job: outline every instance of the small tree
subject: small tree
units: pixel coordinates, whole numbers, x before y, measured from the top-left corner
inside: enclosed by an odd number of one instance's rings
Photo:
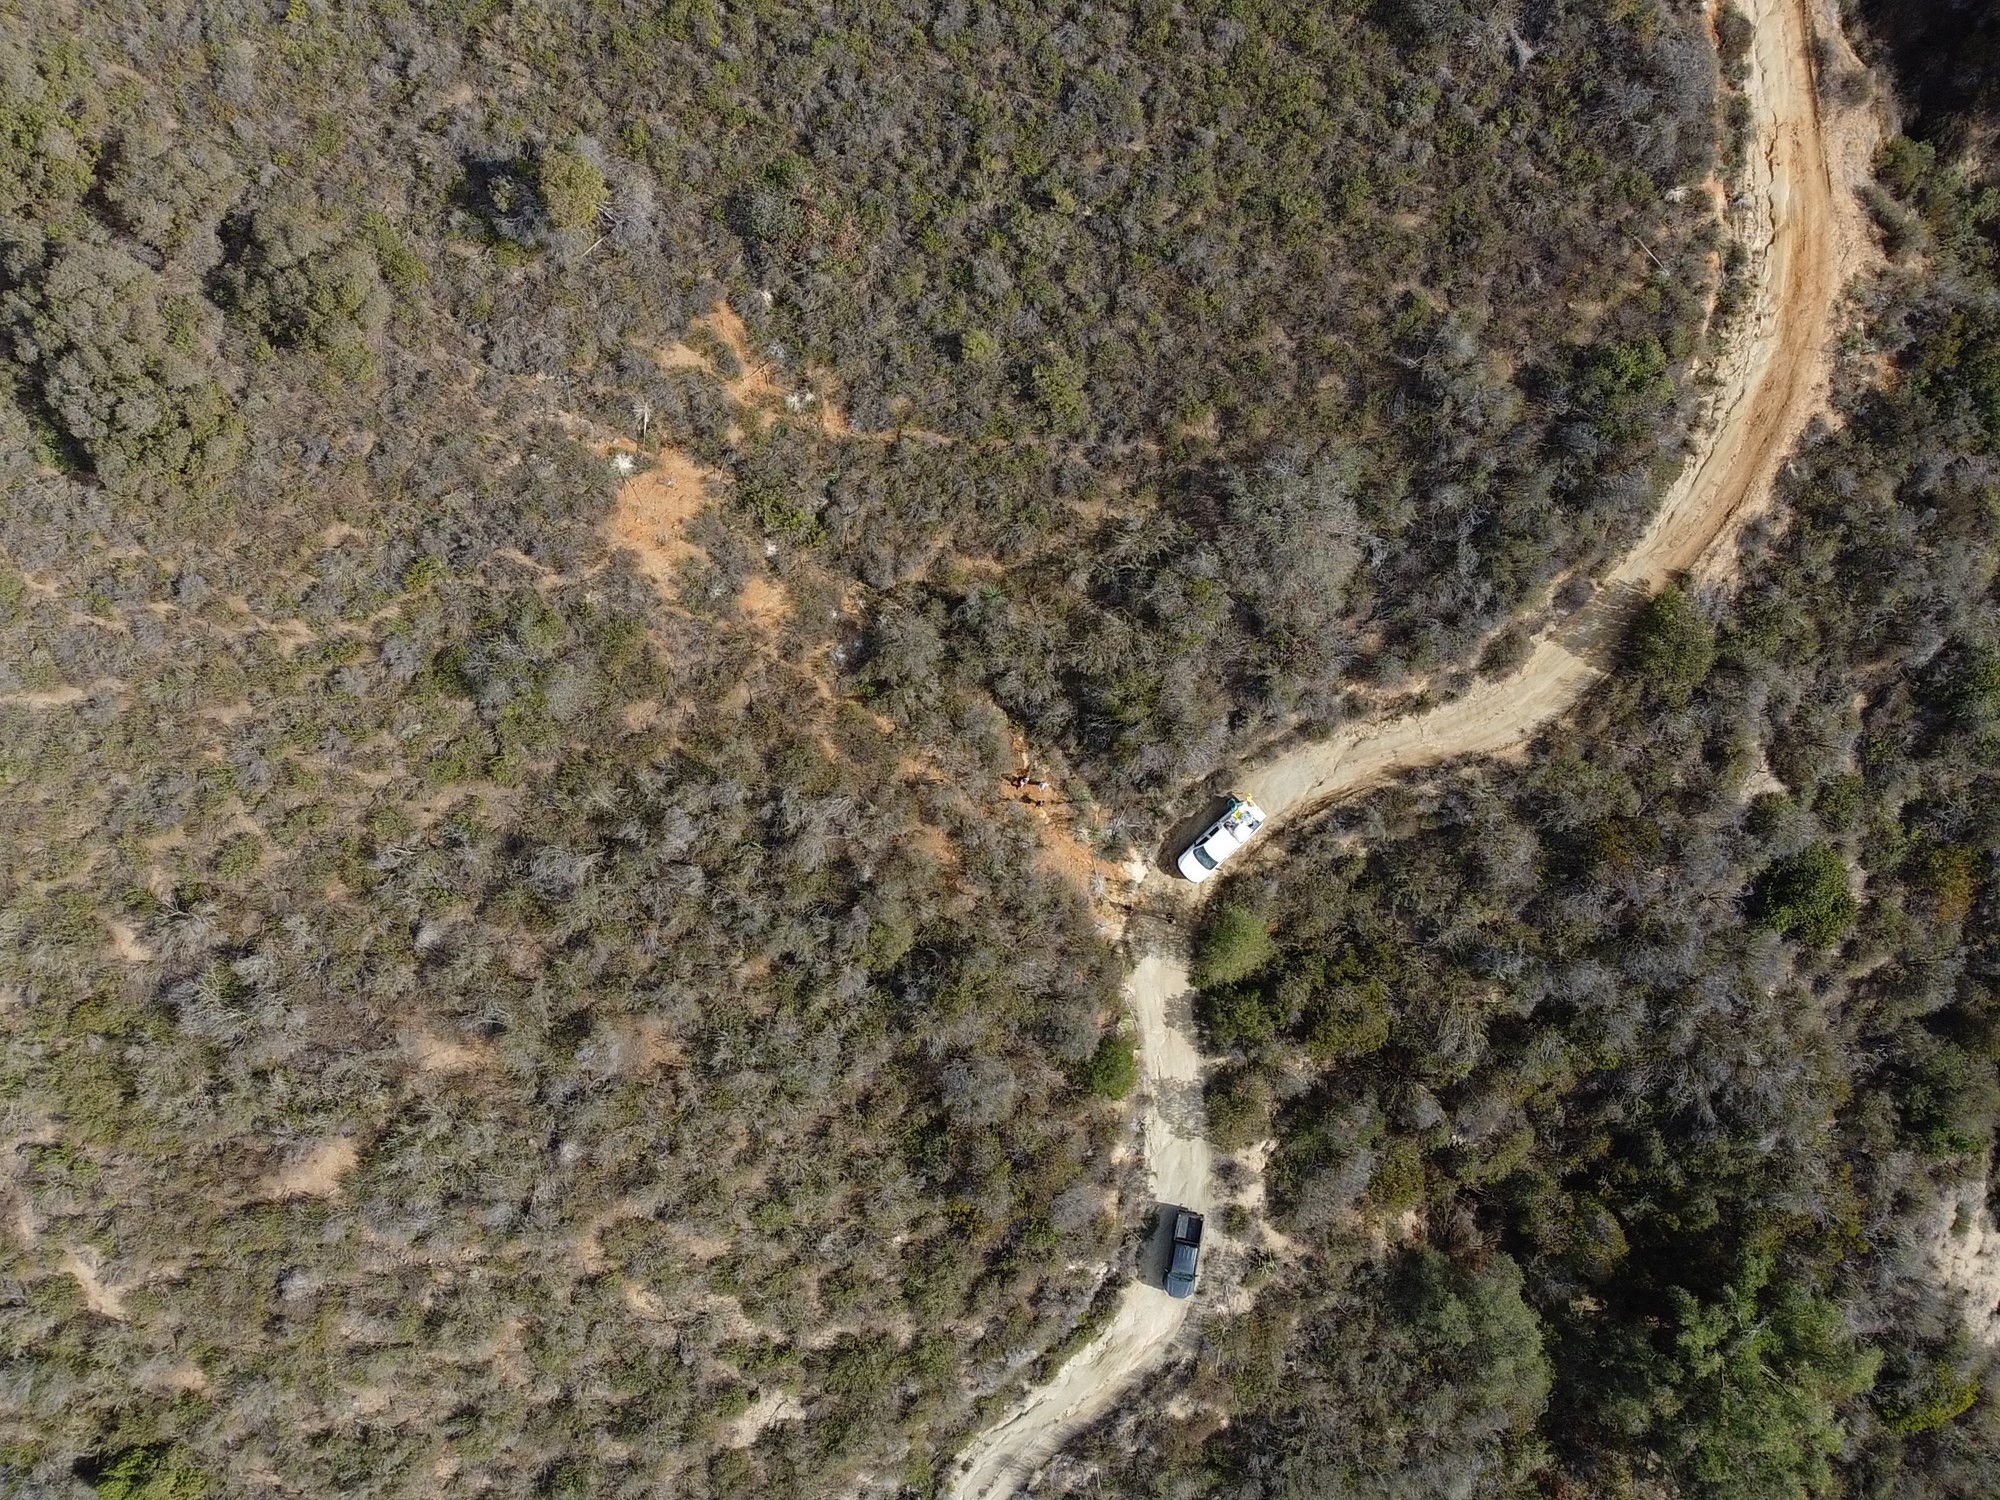
[[[1231,902],[1220,905],[1201,937],[1192,973],[1195,983],[1205,989],[1237,982],[1263,967],[1276,955],[1277,947],[1266,924],[1248,910]]]
[[[1836,848],[1823,842],[1773,864],[1760,879],[1754,896],[1760,920],[1770,928],[1813,946],[1832,946],[1846,933],[1858,914],[1858,903],[1848,888],[1849,866]]]
[[[1633,661],[1646,687],[1674,706],[1684,706],[1715,664],[1716,644],[1714,627],[1691,598],[1678,587],[1669,587],[1650,603],[1637,621],[1632,640]]]
[[[243,247],[217,277],[219,294],[273,346],[307,349],[325,356],[345,379],[360,378],[372,363],[368,346],[387,318],[389,302],[372,249],[334,226],[297,211],[266,208],[253,213],[245,228]]]
[[[169,291],[159,275],[113,247],[85,242],[59,246],[44,263],[10,266],[22,285],[0,300],[0,339],[40,396],[43,409],[109,488],[132,492],[160,483],[201,492],[235,462],[241,450],[242,424],[232,403],[201,357],[213,342],[214,310],[198,297]]]

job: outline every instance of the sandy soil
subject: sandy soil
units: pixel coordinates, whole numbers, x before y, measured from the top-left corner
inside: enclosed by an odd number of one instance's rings
[[[484,1041],[444,1036],[412,1025],[404,1030],[398,1040],[399,1049],[423,1073],[445,1073],[488,1068],[496,1064],[498,1055],[496,1049]]]
[[[1727,578],[1739,531],[1767,501],[1778,466],[1826,397],[1836,305],[1845,279],[1865,265],[1870,240],[1852,188],[1865,174],[1876,125],[1867,114],[1823,121],[1811,63],[1815,0],[1754,0],[1746,7],[1756,25],[1750,91],[1757,127],[1733,228],[1751,253],[1752,297],[1717,371],[1719,384],[1689,461],[1643,536],[1587,605],[1542,636],[1522,670],[1428,713],[1364,725],[1276,756],[1244,771],[1237,784],[1276,817],[1304,812],[1411,770],[1449,759],[1519,749],[1538,730],[1567,711],[1603,673],[1603,663],[1635,609],[1677,575]],[[994,1500],[1012,1494],[1071,1437],[1104,1414],[1133,1380],[1164,1357],[1190,1309],[1142,1281],[1127,1289],[1109,1329],[969,1446],[951,1490],[957,1500]],[[1200,1066],[1186,1009],[1187,972],[1168,944],[1144,942],[1128,983],[1148,1082],[1146,1148],[1156,1197],[1207,1211],[1213,1200],[1212,1165],[1201,1119]],[[1841,35],[1830,11],[1817,14],[1823,35]]]
[[[155,955],[152,949],[141,940],[134,925],[124,919],[110,918],[107,922],[111,951],[122,961],[133,965],[151,961]]]
[[[1962,1311],[1969,1331],[1982,1342],[2000,1347],[2000,1232],[1984,1202],[1984,1186],[1990,1171],[1947,1204],[1937,1226],[1931,1254],[1940,1282],[1962,1295]]]
[[[208,1388],[208,1378],[205,1372],[191,1360],[159,1355],[134,1370],[135,1382],[145,1388],[169,1396],[203,1392]]]
[[[1735,227],[1752,254],[1755,295],[1718,371],[1722,384],[1691,459],[1642,537],[1587,605],[1540,636],[1525,666],[1504,680],[1482,682],[1463,697],[1427,713],[1349,728],[1325,740],[1291,749],[1243,772],[1236,785],[1274,815],[1297,814],[1376,785],[1399,773],[1459,757],[1515,750],[1573,705],[1600,676],[1635,609],[1678,574],[1727,578],[1742,527],[1766,504],[1777,468],[1826,397],[1836,303],[1845,278],[1867,264],[1869,240],[1859,204],[1850,188],[1865,171],[1875,122],[1866,112],[1849,112],[1823,128],[1810,63],[1812,26],[1804,0],[1760,0],[1748,8],[1757,24],[1751,92],[1758,125]]]
[[[684,533],[689,522],[711,502],[707,483],[716,476],[676,450],[664,449],[655,454],[652,467],[626,481],[619,489],[609,526],[615,543],[631,550],[642,573],[670,599],[679,566],[697,552]]]
[[[719,1446],[733,1450],[752,1446],[767,1428],[781,1422],[795,1420],[805,1415],[804,1409],[795,1396],[781,1390],[770,1390],[759,1396],[749,1409],[729,1423],[719,1439]]]
[[[739,601],[739,608],[751,624],[766,635],[775,635],[784,627],[792,612],[790,597],[783,584],[775,577],[767,573],[753,573],[745,579]]]
[[[298,1197],[330,1197],[340,1192],[340,1180],[358,1161],[358,1144],[353,1138],[339,1137],[316,1145],[298,1154],[260,1186],[259,1197],[276,1200]]]
[[[86,1306],[92,1313],[121,1321],[128,1315],[123,1301],[127,1290],[106,1281],[103,1255],[91,1247],[75,1248],[65,1248],[63,1270],[76,1281]]]
[[[10,694],[0,694],[0,706],[40,709],[47,709],[72,706],[82,701],[86,695],[83,689],[71,685],[63,687],[38,691],[27,691]]]

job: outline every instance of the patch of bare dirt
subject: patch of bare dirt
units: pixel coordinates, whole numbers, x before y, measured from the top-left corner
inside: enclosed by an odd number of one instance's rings
[[[737,605],[748,620],[764,635],[777,635],[791,615],[790,598],[782,583],[770,573],[753,573],[745,581]]]
[[[612,1269],[612,1263],[601,1243],[603,1234],[620,1223],[647,1216],[649,1209],[637,1199],[628,1197],[592,1217],[581,1226],[571,1242],[571,1254],[578,1268],[587,1276],[603,1275]]]
[[[357,1164],[359,1152],[358,1142],[353,1137],[337,1137],[299,1152],[260,1185],[258,1196],[269,1201],[301,1197],[329,1197],[337,1195],[341,1189],[341,1178]]]
[[[83,689],[72,685],[57,688],[0,695],[0,706],[28,708],[42,710],[72,706],[81,701],[86,695]]]
[[[76,1281],[87,1308],[93,1313],[116,1320],[126,1319],[127,1311],[124,1300],[129,1288],[115,1285],[106,1279],[104,1256],[93,1247],[65,1247],[62,1269]]]
[[[123,919],[113,918],[107,920],[111,949],[115,956],[126,963],[135,964],[150,962],[155,956],[153,951],[140,940],[134,925]]]
[[[701,345],[705,341],[699,336],[653,351],[654,357],[664,369],[695,369],[722,384],[743,415],[744,420],[760,425],[765,416],[782,411],[799,411],[814,403],[810,393],[788,393],[777,381],[769,364],[756,356],[748,330],[740,315],[723,299],[696,322],[702,333],[728,350],[739,370],[729,375]]]
[[[1265,1140],[1243,1151],[1231,1158],[1240,1182],[1237,1199],[1252,1220],[1248,1241],[1251,1248],[1265,1250],[1281,1259],[1294,1264],[1302,1262],[1309,1253],[1306,1248],[1268,1223],[1267,1200],[1267,1180],[1269,1163],[1277,1148],[1276,1140]]]
[[[1116,860],[1090,836],[1081,804],[1065,792],[1060,773],[1034,769],[1025,742],[1017,733],[1013,738],[1017,762],[1021,769],[992,788],[995,796],[1021,807],[1038,828],[1043,863],[1081,891],[1089,902],[1101,933],[1114,942],[1121,938],[1132,901],[1146,873],[1143,862],[1133,864]]]
[[[491,1044],[481,1040],[445,1037],[421,1028],[412,1027],[405,1030],[399,1038],[399,1046],[403,1053],[422,1073],[440,1074],[489,1069],[496,1065],[498,1054]]]
[[[155,1392],[166,1395],[200,1394],[209,1387],[207,1374],[192,1360],[162,1356],[137,1369],[134,1373],[136,1383]]]
[[[621,1074],[645,1074],[680,1066],[685,1062],[685,1051],[666,1022],[654,1017],[639,1017],[619,1021],[613,1028],[609,1062],[612,1069]]]
[[[664,1321],[668,1315],[668,1310],[659,1296],[639,1283],[628,1279],[621,1279],[619,1286],[621,1300],[634,1313],[650,1321]]]
[[[670,591],[679,566],[698,551],[685,534],[687,525],[710,502],[709,483],[718,476],[674,449],[664,449],[654,456],[653,466],[626,479],[618,491],[610,524],[615,543],[631,551],[641,572],[663,592]]]
[[[1939,1282],[1960,1294],[1963,1314],[1969,1331],[1982,1342],[2000,1348],[2000,1232],[1984,1202],[1984,1184],[1989,1174],[1983,1172],[1978,1183],[1969,1186],[1947,1205],[1939,1221],[1930,1254]]]
[[[769,1390],[760,1395],[749,1408],[726,1426],[718,1441],[722,1448],[738,1449],[751,1446],[764,1431],[777,1423],[799,1419],[805,1415],[804,1408],[792,1394],[781,1390]]]

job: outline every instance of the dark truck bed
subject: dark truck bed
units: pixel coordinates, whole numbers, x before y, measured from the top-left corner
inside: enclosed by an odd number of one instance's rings
[[[1184,1298],[1193,1294],[1198,1272],[1199,1252],[1204,1226],[1203,1216],[1188,1210],[1177,1210],[1165,1279],[1165,1288],[1172,1297]]]

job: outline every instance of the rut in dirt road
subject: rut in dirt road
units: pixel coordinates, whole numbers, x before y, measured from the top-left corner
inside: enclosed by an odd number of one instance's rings
[[[1764,504],[1778,466],[1824,398],[1835,301],[1868,241],[1852,188],[1867,170],[1869,123],[1822,121],[1813,72],[1814,0],[1753,0],[1747,7],[1756,26],[1749,88],[1757,132],[1732,228],[1752,256],[1751,304],[1718,371],[1720,385],[1690,461],[1640,540],[1584,608],[1541,637],[1523,669],[1424,715],[1357,727],[1245,768],[1237,784],[1272,816],[1296,816],[1410,770],[1451,759],[1514,749],[1570,709],[1607,668],[1603,655],[1635,608],[1677,575],[1702,567],[1720,570],[1741,528]],[[1110,1326],[1044,1386],[1031,1391],[969,1447],[948,1490],[958,1500],[996,1500],[1013,1494],[1072,1437],[1098,1420],[1168,1353],[1189,1307],[1142,1280],[1125,1289]],[[1171,936],[1134,935],[1137,963],[1128,981],[1149,1099],[1144,1140],[1155,1199],[1207,1211],[1212,1205],[1211,1161],[1201,1118],[1201,1065],[1187,1008],[1188,971]],[[1821,16],[1820,32],[1844,49],[1835,19]]]

